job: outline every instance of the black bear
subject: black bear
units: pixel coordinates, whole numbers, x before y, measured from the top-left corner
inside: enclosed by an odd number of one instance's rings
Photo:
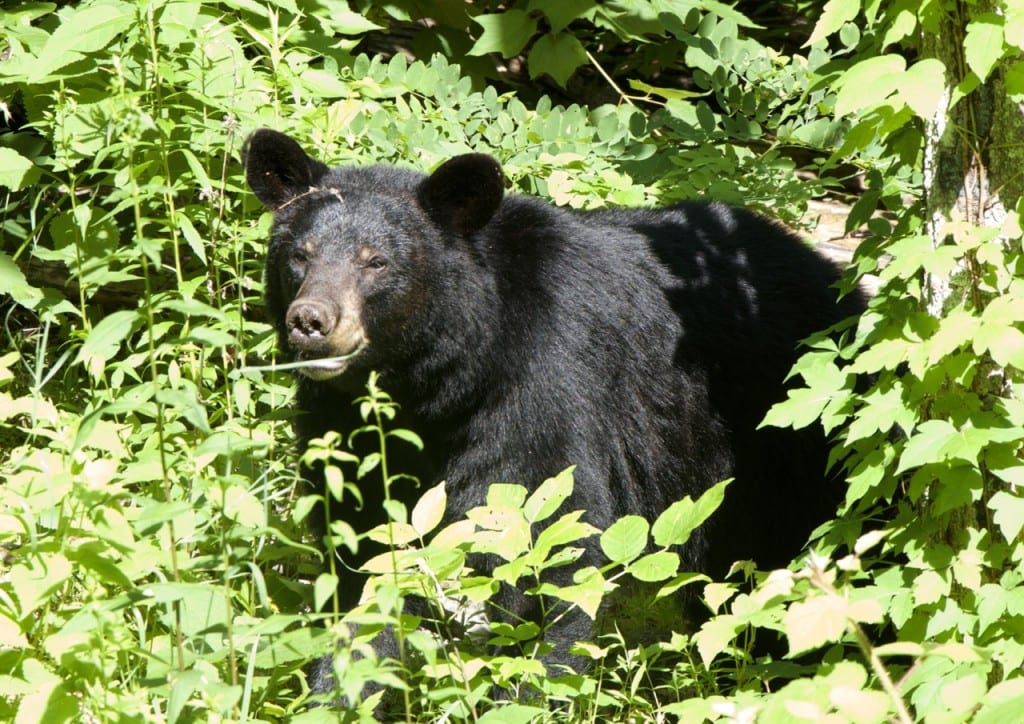
[[[864,299],[854,293],[837,302],[838,269],[788,232],[754,213],[715,203],[686,203],[662,210],[570,211],[525,196],[505,195],[503,171],[495,160],[482,154],[457,155],[429,175],[383,166],[332,169],[307,155],[290,137],[264,128],[248,137],[245,158],[248,184],[275,218],[266,265],[265,298],[282,350],[309,363],[298,377],[296,430],[302,444],[333,429],[345,433],[362,424],[353,399],[362,396],[371,369],[401,408],[396,424],[420,433],[426,451],[407,463],[425,486],[446,479],[450,514],[456,518],[483,502],[489,483],[507,481],[532,486],[575,464],[575,491],[565,508],[587,510],[586,521],[602,529],[627,513],[654,519],[672,502],[734,476],[723,505],[681,552],[686,569],[721,575],[733,561],[752,557],[763,566],[783,565],[797,553],[814,527],[833,513],[841,488],[827,476],[827,445],[821,430],[756,429],[769,407],[785,397],[785,381],[803,339],[861,311]],[[348,506],[332,512],[362,531],[384,521],[380,490],[367,486],[362,507]],[[556,661],[571,641],[588,636],[589,620],[577,615],[552,632]],[[349,578],[340,587],[342,606],[356,605],[362,581]],[[326,666],[313,677],[314,691],[330,687]],[[512,593],[516,613],[529,617],[527,598]],[[590,550],[582,562],[599,564],[599,550]],[[418,489],[399,492],[413,502]]]

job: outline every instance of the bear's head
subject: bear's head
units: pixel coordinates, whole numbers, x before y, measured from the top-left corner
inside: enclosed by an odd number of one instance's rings
[[[274,130],[260,129],[248,137],[243,152],[247,181],[259,200],[274,214],[274,228],[266,266],[265,293],[268,310],[282,343],[302,365],[301,372],[315,381],[335,378],[353,366],[383,368],[414,349],[409,340],[437,300],[438,285],[460,279],[459,269],[472,262],[472,241],[493,218],[504,197],[504,178],[498,162],[483,154],[466,154],[450,159],[429,176],[383,166],[332,169],[307,155],[295,140]]]

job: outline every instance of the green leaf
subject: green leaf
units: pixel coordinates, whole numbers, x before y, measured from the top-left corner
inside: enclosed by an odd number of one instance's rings
[[[968,66],[982,81],[986,79],[1003,55],[1004,51],[1004,34],[1003,19],[994,14],[985,14],[968,22],[966,35],[964,39],[964,52]]]
[[[487,501],[487,506],[493,508],[522,509],[526,500],[527,492],[526,488],[519,484],[495,483],[490,486],[488,490]]]
[[[480,724],[527,724],[548,713],[548,709],[513,703],[500,706],[494,706],[476,720]]]
[[[467,55],[483,55],[496,52],[506,59],[515,56],[526,46],[537,30],[537,21],[528,15],[525,11],[512,9],[501,13],[478,15],[473,21],[483,28],[483,32],[468,52]]]
[[[89,54],[104,49],[120,34],[137,22],[136,7],[125,3],[111,3],[85,7],[66,16],[38,53],[38,64],[33,68],[29,81],[34,83],[45,82],[50,75]]]
[[[120,310],[108,315],[98,322],[89,333],[76,358],[75,362],[84,362],[86,366],[94,375],[98,377],[107,361],[117,353],[122,343],[132,332],[134,327],[139,321],[139,312],[132,310]]]
[[[547,0],[530,0],[527,7],[528,11],[540,11],[547,19],[553,33],[559,33],[572,22],[580,18],[599,3],[595,0],[561,0],[554,2]]]
[[[446,507],[447,499],[444,481],[426,491],[417,502],[412,511],[410,521],[417,534],[422,537],[434,529],[440,523],[443,518]]]
[[[857,17],[861,5],[860,0],[829,0],[825,5],[811,35],[802,47],[809,47],[838,31],[844,24],[853,20]]]
[[[528,65],[531,78],[536,78],[545,72],[564,88],[576,69],[587,63],[587,55],[580,41],[569,33],[545,34],[538,39],[531,49],[528,56]]]
[[[253,528],[260,528],[266,525],[266,517],[264,507],[260,500],[253,495],[250,491],[239,485],[231,485],[222,491],[222,508],[225,515],[241,525]]]
[[[317,610],[323,610],[327,602],[331,600],[337,589],[339,581],[338,576],[328,573],[321,573],[316,579],[314,585],[314,608]]]
[[[542,584],[539,588],[539,593],[555,597],[561,600],[577,605],[592,619],[596,618],[604,595],[610,588],[598,569],[591,567],[586,567],[575,572],[573,579],[575,584],[567,586],[559,586],[549,583]]]
[[[36,182],[41,172],[30,160],[11,148],[5,147],[0,147],[0,187],[6,187],[14,191],[20,190]]]
[[[649,523],[642,517],[629,515],[621,518],[611,525],[600,537],[600,544],[603,552],[610,561],[618,563],[630,561],[641,554],[648,544]]]
[[[1007,542],[1013,544],[1024,527],[1024,498],[1005,491],[999,491],[992,496],[989,502],[989,507],[993,512],[993,520],[1000,529]]]
[[[927,121],[933,119],[946,90],[945,66],[939,59],[929,58],[917,62],[908,69],[900,80],[899,89],[899,96],[917,116]]]
[[[783,622],[788,640],[791,655],[817,648],[825,644],[838,641],[845,632],[847,624],[847,602],[838,595],[822,595],[803,601],[794,602],[785,614]]]
[[[716,656],[726,649],[744,627],[737,617],[731,614],[717,616],[703,623],[700,629],[693,637],[702,661],[709,668]]]
[[[570,466],[553,477],[546,480],[530,495],[523,506],[523,514],[531,524],[546,519],[555,513],[572,494],[574,483],[573,474],[576,467]]]
[[[1011,366],[1024,371],[1024,332],[1013,326],[982,323],[973,336],[972,345],[975,352],[981,354],[987,351],[995,362],[1003,367]]]
[[[685,544],[693,533],[719,506],[724,498],[725,490],[731,479],[716,484],[710,488],[694,503],[689,496],[671,506],[657,518],[651,530],[655,544],[660,547]]]
[[[906,65],[905,59],[900,55],[888,54],[861,61],[845,72],[837,82],[838,90],[835,106],[835,113],[839,116],[849,115],[863,109],[877,106],[882,103],[901,86]]]
[[[660,551],[642,557],[629,565],[626,569],[638,580],[646,582],[655,582],[669,579],[677,573],[680,562],[678,554],[671,551]]]
[[[17,303],[32,309],[43,296],[39,289],[30,285],[21,270],[10,256],[0,250],[0,287]],[[0,167],[2,167],[2,158],[0,158]]]

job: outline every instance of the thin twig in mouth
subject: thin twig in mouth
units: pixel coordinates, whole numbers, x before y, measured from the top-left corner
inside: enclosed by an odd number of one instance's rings
[[[350,353],[339,356],[296,361],[288,363],[273,363],[269,365],[249,366],[241,368],[240,372],[282,371],[296,369],[321,367],[326,364],[345,362],[355,357],[363,351],[366,345],[360,345],[357,349]]]

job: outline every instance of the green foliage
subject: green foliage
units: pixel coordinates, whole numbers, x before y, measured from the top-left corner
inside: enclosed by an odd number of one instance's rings
[[[337,719],[334,710],[308,709],[303,665],[333,651],[339,691],[354,701],[367,681],[392,685],[398,699],[362,701],[353,720],[386,705],[410,720],[581,721],[699,719],[1009,721],[1022,707],[1024,647],[1022,388],[1024,337],[1020,204],[1007,181],[1001,219],[950,218],[936,231],[924,152],[936,122],[998,82],[1013,102],[1024,100],[1024,16],[1012,2],[972,5],[828,1],[802,49],[764,45],[771,34],[720,2],[440,2],[423,23],[421,2],[89,0],[70,3],[15,2],[0,14],[0,279],[3,346],[0,368],[0,719],[22,722]],[[373,562],[372,602],[349,613],[330,605],[343,570],[305,532],[305,517],[322,496],[359,496],[359,476],[380,466],[386,481],[401,475],[382,454],[355,461],[346,448],[347,433],[418,442],[413,432],[390,429],[390,400],[372,382],[362,406],[367,426],[316,443],[305,457],[327,463],[327,490],[312,495],[299,488],[289,422],[291,384],[274,364],[273,335],[261,311],[261,259],[270,221],[246,191],[237,157],[244,134],[263,125],[291,132],[328,163],[394,163],[427,169],[470,149],[495,154],[516,188],[574,208],[661,203],[703,195],[755,205],[796,223],[810,200],[862,174],[865,184],[847,224],[871,232],[855,257],[855,272],[879,281],[870,311],[839,340],[815,339],[794,372],[799,383],[766,421],[776,425],[824,424],[850,481],[841,516],[820,530],[813,555],[788,570],[761,573],[742,561],[726,583],[681,570],[676,550],[730,492],[724,483],[647,521],[632,515],[599,532],[578,511],[556,514],[573,485],[569,469],[534,490],[496,484],[484,506],[442,528],[445,488],[431,487],[411,511],[389,502],[390,524],[373,532],[330,521],[327,546],[354,549],[368,537],[393,543],[393,552]],[[592,665],[588,672],[542,671],[543,629],[571,608],[601,620],[603,635],[575,647]],[[474,615],[501,583],[518,585],[543,603],[544,622],[483,623]],[[585,542],[596,542],[607,561],[556,585],[551,574]],[[411,29],[410,58],[361,54],[378,33]],[[385,624],[401,637],[403,661],[377,661],[368,641]],[[705,603],[710,618],[688,627],[671,594],[686,586]],[[926,44],[955,18],[961,63],[937,56]],[[401,612],[401,599],[416,593],[431,601],[432,626]],[[503,561],[490,579],[466,570],[472,552],[491,552]],[[613,102],[558,105],[543,91]],[[768,656],[759,644],[773,641],[792,657]],[[981,149],[978,128],[955,129]],[[494,684],[515,696],[495,703]]]

